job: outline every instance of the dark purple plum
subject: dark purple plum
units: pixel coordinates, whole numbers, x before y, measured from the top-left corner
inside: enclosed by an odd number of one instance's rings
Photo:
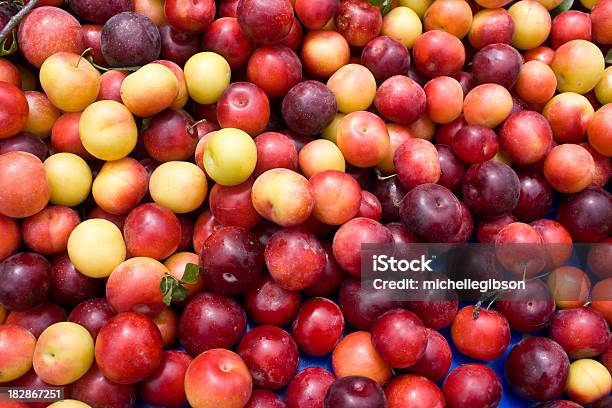
[[[410,66],[410,55],[407,48],[400,42],[387,36],[380,36],[370,41],[364,48],[361,55],[361,64],[368,68],[374,75],[377,81],[382,82],[391,77],[397,75],[406,75]]]
[[[557,398],[564,392],[569,370],[569,358],[561,346],[551,339],[540,337],[530,337],[522,340],[510,351],[505,363],[505,371],[506,377],[512,388],[516,393],[526,398],[536,401],[549,401]]]
[[[419,241],[437,243],[449,242],[459,231],[462,221],[462,209],[459,201],[449,189],[440,185],[427,183],[417,186],[405,195],[400,205],[400,217],[402,222]]]
[[[479,243],[494,243],[497,235],[504,227],[508,225],[517,221],[517,219],[513,215],[507,214],[498,217],[490,218],[484,218],[479,221],[476,226],[476,235]]]
[[[454,78],[461,84],[463,91],[464,95],[465,95],[472,89],[476,86],[472,74],[464,71],[461,71],[456,74],[452,77]]]
[[[194,297],[185,308],[181,316],[178,329],[178,337],[187,352],[194,357],[207,350],[217,348],[230,348],[242,338],[246,329],[247,321],[246,313],[239,303],[234,299],[210,292],[203,292]]]
[[[459,229],[455,235],[448,241],[451,243],[463,243],[468,242],[472,235],[474,228],[474,220],[471,213],[467,207],[464,203],[460,201],[461,211],[461,225]]]
[[[440,162],[441,174],[438,183],[452,191],[453,193],[458,194],[461,192],[461,188],[465,172],[465,165],[457,157],[450,146],[442,144],[436,144],[435,146],[438,152],[439,162]]]
[[[106,298],[97,298],[95,299],[91,299],[81,303],[75,307],[68,317],[68,321],[76,323],[86,328],[94,339],[96,338],[99,331],[116,313]]]
[[[122,12],[132,11],[133,7],[132,0],[69,0],[68,5],[80,19],[86,20],[98,24],[104,24],[113,16]]]
[[[338,264],[333,254],[332,245],[328,242],[320,242],[325,252],[326,258],[326,264],[318,278],[314,284],[305,289],[305,293],[311,296],[328,296],[336,293],[344,281],[346,276],[346,273]]]
[[[66,312],[63,307],[55,303],[47,302],[33,308],[21,311],[12,311],[8,316],[4,324],[13,324],[21,326],[28,329],[37,339],[43,331],[53,324],[58,322],[65,321],[67,317]]]
[[[282,107],[282,115],[289,128],[298,133],[305,135],[314,135],[319,133],[324,130],[334,118],[337,111],[337,103],[334,95],[329,88],[320,82],[312,80],[300,82],[288,91],[283,100]]]
[[[275,325],[281,327],[290,323],[294,319],[298,312],[300,307],[300,293],[295,291],[289,291],[284,289],[274,282],[270,276],[265,276],[255,289],[247,292],[244,296],[244,306],[250,318],[258,324],[264,324]]]
[[[497,43],[488,45],[478,51],[474,57],[472,67],[472,74],[477,84],[494,83],[501,85],[509,89],[513,86],[516,81],[523,62],[521,54],[512,46],[502,43]]]
[[[153,22],[147,17],[139,13],[133,12],[123,12],[113,16],[105,23],[102,31],[101,44],[101,48],[104,58],[109,65],[113,67],[127,67],[142,66],[159,58],[161,47],[161,38],[159,30]]]
[[[10,310],[23,310],[35,307],[46,301],[48,296],[51,278],[51,267],[48,261],[42,256],[36,253],[22,252],[11,256],[5,259],[0,265],[0,304]]]
[[[79,272],[71,261],[67,253],[62,253],[54,258],[51,263],[51,279],[50,294],[53,299],[60,303],[73,306],[85,301],[96,297],[102,293],[104,286],[104,280],[87,277]]]
[[[511,212],[516,206],[518,202],[520,193],[520,182],[514,170],[505,164],[494,160],[490,160],[479,164],[471,168],[466,172],[463,185],[463,200],[470,210],[481,216],[490,217],[496,217]]]
[[[95,362],[86,374],[70,386],[70,397],[94,407],[107,407],[126,408],[131,407],[135,404],[137,396],[136,387],[131,384],[118,384],[113,382],[106,378]]]
[[[358,330],[370,330],[372,326],[379,316],[388,311],[398,307],[398,302],[393,300],[391,295],[388,291],[382,290],[376,290],[370,285],[365,284],[362,290],[360,279],[351,278],[346,280],[340,289],[339,294],[339,304],[346,320],[352,327]]]
[[[361,188],[365,190],[369,190],[370,185],[372,184],[372,180],[374,176],[374,174],[371,168],[358,167],[350,164],[351,163],[346,163],[346,168],[345,172],[353,177],[359,184]]]
[[[2,154],[13,151],[21,151],[30,153],[38,157],[42,161],[44,161],[48,153],[48,148],[44,141],[42,141],[40,137],[34,135],[26,132],[21,132],[14,136],[4,139],[0,139],[0,154]]]
[[[376,382],[369,378],[360,376],[348,376],[337,379],[328,389],[324,402],[324,408],[387,408],[387,403],[386,398],[382,388]]]
[[[495,304],[495,308],[508,320],[510,327],[521,332],[527,333],[543,329],[549,324],[555,310],[555,302],[545,283],[540,280],[526,281],[525,290],[516,290],[504,292]]]
[[[190,57],[198,52],[201,48],[201,43],[200,36],[196,34],[188,34],[175,31],[169,26],[159,27],[161,42],[161,58],[171,61],[182,67]]]
[[[264,264],[264,247],[255,235],[247,229],[239,227],[223,227],[215,232],[205,241],[200,262],[204,269],[204,274],[207,285],[211,290],[230,296],[241,294],[254,288],[259,282],[263,274]]]
[[[519,173],[520,191],[519,200],[512,213],[520,220],[526,222],[531,222],[544,217],[552,207],[553,192],[552,188],[543,176],[537,173]]]
[[[582,406],[574,402],[567,400],[554,400],[556,401],[551,401],[537,405],[536,408],[583,408]],[[608,408],[611,406],[609,405],[612,401],[612,397],[607,397],[609,398],[607,404],[600,405],[597,403],[593,405],[593,408]],[[600,400],[600,402],[606,400]]]
[[[578,193],[570,196],[563,201],[559,207],[559,222],[570,232],[575,242],[598,242],[608,237],[612,232],[612,196],[607,192],[600,188],[588,188]]]
[[[392,177],[385,179],[377,179],[372,188],[372,193],[380,200],[382,207],[382,222],[396,222],[400,220],[400,203],[408,191],[401,183],[398,177]]]

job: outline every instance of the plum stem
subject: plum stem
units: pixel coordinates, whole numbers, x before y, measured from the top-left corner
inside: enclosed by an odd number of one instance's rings
[[[397,176],[397,174],[387,175],[388,176],[383,176],[379,169],[376,169],[375,172],[378,180],[384,181],[385,180],[390,179]]]
[[[208,121],[208,120],[204,118],[195,122],[189,126],[188,127],[188,131],[191,133],[199,124],[204,123]]]
[[[84,59],[86,54],[92,51],[92,48],[90,47],[86,49],[80,54],[80,58],[78,59],[76,64],[75,67],[78,68],[81,60]]]
[[[15,29],[19,23],[24,17],[27,14],[35,7],[39,0],[30,0],[27,4],[22,7],[15,15],[11,17],[9,21],[4,28],[0,32],[0,44],[2,44],[2,50],[5,51],[4,45],[5,41],[10,33],[13,33]],[[16,36],[13,36],[14,46],[16,50]],[[13,49],[13,46],[10,48]]]
[[[109,68],[105,67],[99,65],[94,62],[92,57],[90,56],[86,58],[95,68],[101,71],[105,72],[113,70],[122,71],[134,72],[141,68],[140,66],[130,67],[113,67]]]

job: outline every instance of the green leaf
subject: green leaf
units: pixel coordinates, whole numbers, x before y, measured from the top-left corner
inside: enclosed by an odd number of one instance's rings
[[[392,6],[392,0],[368,0],[370,4],[381,9],[381,12],[383,15],[387,13],[391,10]]]
[[[384,16],[385,15],[392,9],[391,1],[387,1],[385,5],[381,8],[381,12]]]
[[[164,293],[163,298],[163,302],[166,306],[170,306],[172,302],[173,294],[173,292],[171,291],[167,291],[169,292]]]
[[[164,294],[170,291],[174,285],[174,283],[175,279],[171,276],[167,275],[162,278],[162,279],[160,283],[160,288],[162,292]]]
[[[187,293],[187,289],[179,285],[177,285],[174,289],[172,293],[172,300],[182,301],[186,299]]]
[[[611,64],[612,64],[612,49],[610,49],[607,54],[605,59],[606,63]]]
[[[550,13],[553,18],[562,13],[571,9],[572,5],[573,7],[574,0],[564,0],[561,4],[554,9]]]
[[[202,269],[199,265],[191,263],[187,263],[185,269],[183,276],[181,280],[181,283],[188,284],[192,284],[197,282],[199,276],[202,271]]]
[[[163,301],[168,307],[172,303],[174,288],[179,285],[175,278],[169,275],[165,275],[162,279],[160,283],[160,288],[162,292],[163,296]]]

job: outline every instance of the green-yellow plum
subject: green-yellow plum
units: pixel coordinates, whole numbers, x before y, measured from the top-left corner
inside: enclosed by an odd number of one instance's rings
[[[594,91],[597,99],[602,105],[612,103],[612,66],[606,68],[602,77],[595,87]]]
[[[164,163],[155,169],[151,176],[149,183],[149,189],[151,196],[155,202],[167,208],[175,213],[187,213],[195,210],[200,207],[206,197],[208,186],[206,177],[204,173],[199,167],[192,163],[177,161],[173,161]]]
[[[337,113],[335,117],[329,125],[325,128],[321,134],[321,137],[330,141],[337,144],[337,132],[340,121],[347,115],[343,113]]]
[[[48,183],[51,193],[50,201],[54,204],[72,207],[79,205],[87,198],[91,190],[92,182],[92,173],[90,168],[86,162],[79,156],[71,153],[57,153],[46,159],[44,163],[45,171]]]
[[[408,8],[415,12],[419,18],[419,19],[423,18],[424,14],[431,4],[432,4],[433,0],[398,0],[398,6]]]
[[[83,110],[97,99],[100,86],[100,74],[88,61],[77,54],[66,52],[61,52],[53,55],[46,59],[42,65],[39,72],[40,82],[42,87],[52,104],[61,110],[67,112],[78,112]]]
[[[593,89],[603,76],[605,65],[604,57],[601,51],[596,45],[589,41],[579,39],[570,41],[560,46],[556,51],[551,64],[551,67],[557,78],[557,89],[561,92],[572,92],[584,94]]]
[[[203,160],[206,172],[215,182],[225,186],[234,186],[245,182],[251,175],[255,168],[257,160],[257,151],[255,143],[249,134],[241,130],[233,128],[226,128],[218,131],[211,137],[204,151]]]
[[[201,52],[191,57],[186,63],[184,67],[184,72],[188,90],[191,97],[195,102],[202,104],[213,104],[219,99],[223,91],[229,86],[231,75],[231,68],[228,62],[221,55],[211,52]]]
[[[315,202],[308,180],[300,174],[291,170],[282,168],[277,168],[266,171],[257,178],[252,188],[251,196],[254,208],[261,216],[283,227],[290,227],[297,226],[307,221],[313,210]]]
[[[381,34],[392,38],[400,42],[409,49],[413,47],[418,37],[422,34],[423,30],[422,24],[420,18],[424,16],[425,11],[433,1],[430,0],[410,0],[414,3],[421,3],[419,6],[397,7],[388,12],[383,19]],[[420,6],[424,6],[422,10]]]
[[[371,72],[364,66],[357,64],[349,64],[344,66],[334,73],[328,80],[327,85],[330,89],[336,98],[339,111],[345,113],[367,110],[372,104],[376,95],[377,86],[375,78]]]
[[[69,257],[77,270],[88,277],[95,278],[101,278],[108,277],[116,267],[126,259],[126,246],[121,231],[112,222],[102,219],[91,219],[83,222],[76,227],[72,232],[69,238],[67,248]]]
[[[178,95],[179,89],[179,85],[178,80],[172,70],[162,64],[152,63],[144,66],[124,79],[122,83],[120,92],[123,103],[134,115],[141,117],[150,117],[170,107],[175,101]]]
[[[80,139],[84,147],[90,154],[99,159],[108,161],[117,160],[127,156],[133,150],[136,145],[138,134],[136,123],[129,109],[120,103],[110,100],[102,100],[94,103],[87,107],[81,116],[79,126]]]
[[[50,326],[39,336],[33,356],[33,367],[39,378],[48,384],[58,386],[72,383],[84,375],[94,362],[94,341],[89,331],[79,324],[68,322],[59,322]]]
[[[603,364],[595,360],[589,359],[581,359],[574,362],[570,365],[566,391],[572,400],[584,405],[590,404],[608,395],[612,389],[612,378],[610,373]]]
[[[176,97],[171,106],[172,109],[183,109],[189,100],[189,93],[188,91],[184,73],[181,67],[175,63],[171,61],[165,60],[157,60],[152,63],[160,64],[170,69],[174,74],[178,82],[178,93]]]
[[[339,148],[331,141],[324,139],[317,139],[307,144],[300,150],[298,159],[300,168],[305,177],[310,178],[315,174],[327,170],[336,170],[344,172],[346,167],[345,160]]]
[[[551,18],[548,10],[541,4],[534,0],[520,0],[512,5],[508,10],[515,24],[515,28],[512,45],[519,50],[528,50],[533,49],[541,45],[548,38],[552,24]]]

